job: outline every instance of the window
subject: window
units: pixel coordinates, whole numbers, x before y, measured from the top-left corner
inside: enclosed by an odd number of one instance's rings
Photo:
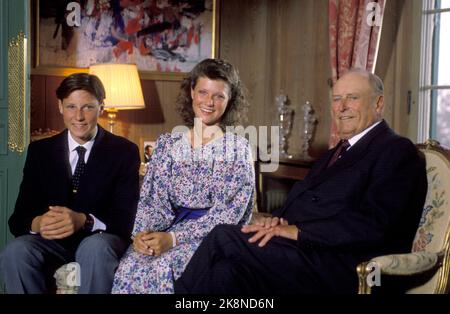
[[[418,141],[422,142],[429,138],[437,139],[444,146],[450,149],[450,41],[448,38],[450,31],[450,0],[423,0],[421,64],[419,111],[419,132]]]

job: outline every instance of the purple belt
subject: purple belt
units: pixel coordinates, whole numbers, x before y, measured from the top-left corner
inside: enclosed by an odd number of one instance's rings
[[[207,213],[210,208],[190,208],[181,206],[176,208],[175,209],[175,217],[173,221],[172,225],[174,225],[184,220],[197,219],[201,217]]]

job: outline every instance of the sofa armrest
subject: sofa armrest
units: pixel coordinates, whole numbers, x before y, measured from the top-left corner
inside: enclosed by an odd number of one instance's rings
[[[437,266],[441,265],[444,255],[443,251],[436,253],[422,251],[418,252],[401,254],[396,254],[380,256],[373,258],[369,261],[361,263],[357,267],[357,271],[359,279],[359,294],[371,294],[371,287],[368,281],[368,276],[374,271],[374,267],[378,269],[380,273],[386,275],[409,276],[419,275],[432,269]]]
[[[373,258],[370,262],[376,263],[381,271],[382,274],[393,275],[413,275],[422,273],[427,271],[431,269],[441,262],[443,256],[443,252],[435,253],[422,251],[422,252],[409,253],[405,254],[397,254],[381,256]]]

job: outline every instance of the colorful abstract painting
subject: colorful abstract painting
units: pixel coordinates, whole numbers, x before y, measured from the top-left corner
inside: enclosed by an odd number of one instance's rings
[[[136,63],[140,71],[177,72],[189,72],[199,61],[213,56],[215,11],[215,0],[100,0],[70,1],[64,0],[44,1],[38,1],[39,9],[37,28],[38,41],[37,65],[44,67],[76,67],[85,68],[96,63]]]

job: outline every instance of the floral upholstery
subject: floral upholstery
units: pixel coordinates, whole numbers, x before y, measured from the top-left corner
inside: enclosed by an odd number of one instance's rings
[[[367,268],[368,264],[376,263],[382,274],[393,275],[416,275],[435,269],[437,270],[432,277],[422,285],[410,289],[407,293],[445,293],[449,291],[450,251],[449,247],[450,235],[450,160],[449,153],[440,147],[436,141],[429,141],[424,145],[417,146],[425,155],[427,167],[428,189],[423,212],[412,246],[412,253],[382,256],[374,258],[370,261],[359,265],[357,270],[360,278],[360,293],[370,293],[370,288],[366,286],[366,277],[373,268]]]
[[[427,164],[433,164],[427,168],[428,186],[428,191],[423,213],[413,245],[412,251],[415,252],[427,250],[433,251],[437,251],[442,248],[444,239],[444,229],[448,228],[448,222],[450,215],[448,208],[449,204],[450,182],[450,176],[445,171],[445,165],[434,152],[427,152]]]
[[[423,251],[419,252],[406,254],[397,254],[381,256],[372,259],[372,261],[378,264],[381,269],[383,269],[383,274],[394,275],[408,275],[412,273],[422,273],[431,270],[438,263],[440,256],[439,254]]]

